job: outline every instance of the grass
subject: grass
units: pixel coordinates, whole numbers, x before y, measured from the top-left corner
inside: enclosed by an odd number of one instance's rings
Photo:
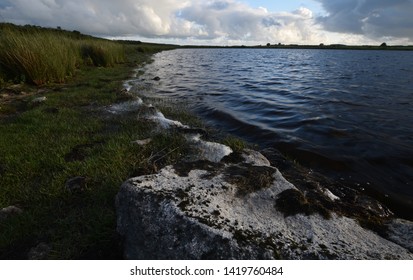
[[[190,152],[185,139],[179,131],[160,132],[153,129],[153,123],[137,118],[140,112],[124,114],[110,114],[106,109],[109,105],[123,101],[125,97],[120,94],[123,82],[136,74],[135,69],[145,62],[150,62],[152,53],[171,48],[173,46],[122,41],[116,42],[95,38],[78,33],[30,26],[21,27],[0,23],[0,209],[10,206],[15,206],[23,210],[21,214],[5,219],[0,216],[0,259],[27,259],[31,251],[42,243],[47,250],[44,254],[47,259],[122,259],[122,249],[116,229],[115,197],[121,184],[128,178],[156,172],[166,165],[175,164]],[[184,105],[146,96],[145,103],[152,103],[168,117],[194,127],[204,128],[203,124],[186,110]],[[83,190],[72,192],[66,188],[66,184],[73,177],[84,177]],[[247,145],[238,139],[229,137],[223,140],[235,150],[241,150]],[[135,144],[134,140],[152,138],[149,144],[142,146]],[[47,99],[41,103],[32,102],[43,95]]]
[[[117,63],[124,62],[125,58],[125,46],[119,43],[101,39],[78,35],[74,37],[77,33],[71,33],[57,30],[53,32],[52,31],[39,28],[23,28],[7,24],[0,24],[0,80],[4,82],[10,80],[20,82],[28,82],[37,85],[42,85],[50,83],[61,83],[72,77],[80,66],[85,65],[103,66],[104,67],[113,66]]]
[[[51,52],[49,62],[42,61],[32,71],[17,59],[11,67],[13,75],[3,76],[2,88],[0,98],[0,209],[13,205],[23,209],[22,214],[0,221],[0,259],[25,259],[31,249],[43,242],[51,249],[46,255],[48,259],[122,259],[120,242],[116,233],[116,217],[114,199],[122,182],[131,177],[155,172],[164,165],[173,163],[187,152],[183,137],[174,132],[164,133],[154,132],[152,123],[138,120],[136,115],[111,115],[105,110],[106,106],[118,102],[123,81],[129,78],[133,69],[150,58],[150,54],[166,47],[143,44],[137,45],[102,41],[98,39],[85,38],[76,33],[69,36],[59,30],[35,30],[32,39],[44,37],[43,45],[28,45],[26,52],[41,54],[43,48],[62,40],[71,49],[61,55],[74,56],[67,63],[75,67],[67,72],[54,76],[59,70],[53,68],[53,59],[59,58],[61,54]],[[69,179],[78,176],[85,177],[85,187],[83,191],[72,193],[64,186]],[[27,37],[15,32],[12,39],[0,38],[1,44],[21,43]],[[118,51],[124,49],[118,55],[103,60],[93,57],[93,53],[105,54],[113,51],[113,46]],[[25,74],[25,84],[11,85],[9,78]],[[134,140],[152,137],[152,142],[145,146],[134,145]],[[9,58],[20,57],[23,50],[17,48],[14,53],[9,49]],[[31,102],[35,97],[46,96],[46,101],[36,105]],[[47,63],[45,76],[38,76],[34,72],[40,73],[43,62]],[[38,63],[35,58],[29,65]],[[3,71],[5,66],[3,59],[1,66]],[[107,45],[112,51],[104,50]],[[74,40],[75,47],[69,43]],[[1,48],[3,54],[7,51]]]
[[[241,152],[245,149],[249,148],[249,144],[243,140],[239,138],[235,137],[231,135],[227,135],[223,140],[223,144],[227,145],[228,146],[235,152]]]

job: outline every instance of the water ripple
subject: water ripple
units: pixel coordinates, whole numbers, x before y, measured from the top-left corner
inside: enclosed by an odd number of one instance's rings
[[[154,63],[146,66],[144,78],[153,85],[153,95],[173,97],[177,102],[184,101],[198,114],[214,125],[264,147],[274,147],[298,159],[304,165],[313,168],[321,167],[328,172],[332,170],[341,172],[336,174],[343,177],[347,175],[374,186],[379,191],[388,196],[404,197],[404,202],[413,206],[413,138],[413,78],[413,57],[410,52],[375,51],[303,50],[199,49],[182,49],[156,54]],[[155,82],[150,79],[156,76],[161,77],[161,81]]]

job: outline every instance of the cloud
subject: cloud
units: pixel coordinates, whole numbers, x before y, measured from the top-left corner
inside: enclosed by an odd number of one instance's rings
[[[262,43],[269,42],[275,43],[276,42],[309,42],[317,36],[314,25],[314,21],[311,10],[302,8],[292,13],[271,13],[264,8],[252,8],[240,2],[228,0],[226,1],[193,1],[179,12],[178,18],[192,26],[193,30],[199,30],[193,34],[197,38],[213,40],[220,38],[231,42],[240,41],[258,42]],[[203,34],[198,36],[195,34]],[[186,35],[191,36],[191,34]]]
[[[108,0],[0,0],[0,14],[4,20],[19,24],[30,24],[55,27],[60,26],[65,29],[76,30],[95,35],[108,36],[131,36],[136,35],[149,38],[191,38],[195,40],[200,40],[258,42],[264,43],[269,42],[309,42],[317,36],[314,27],[314,21],[311,10],[303,8],[292,13],[270,13],[264,8],[253,8],[239,1],[229,0],[206,1],[196,0],[120,0],[116,1]]]
[[[168,38],[189,38],[201,40],[214,40],[215,42],[228,43],[248,42],[251,43],[264,43],[268,42],[275,43],[279,42],[288,43],[292,42],[297,43],[310,42],[317,36],[314,27],[312,13],[309,9],[302,8],[292,13],[269,13],[266,9],[260,8],[252,8],[240,2],[228,0],[214,1],[210,1],[192,0],[179,9],[171,10],[169,31],[161,35]]]
[[[321,42],[328,43],[355,43],[376,41],[386,36],[405,38],[403,42],[413,42],[412,26],[413,0],[315,0],[321,3],[327,13],[321,17],[314,17],[312,10],[302,7],[292,12],[270,12],[264,7],[254,8],[239,0],[74,0],[0,0],[0,20],[21,24],[30,24],[53,27],[59,26],[69,30],[78,30],[84,33],[100,36],[110,37],[147,38],[178,42],[196,42],[202,44],[251,44],[282,43],[317,44]]]
[[[5,20],[20,24],[34,24],[48,26],[61,26],[68,29],[76,29],[80,31],[97,35],[114,35],[137,34],[144,36],[154,36],[167,34],[170,30],[172,20],[171,16],[174,10],[182,8],[189,1],[167,0],[159,0],[155,1],[145,0],[116,0],[118,1],[107,0],[1,0],[0,9],[0,13]]]
[[[390,37],[405,38],[413,42],[413,34],[412,30],[413,26],[413,0],[318,0],[328,14],[319,18],[318,21],[328,31],[345,33],[358,34],[364,35],[370,38],[377,38]]]

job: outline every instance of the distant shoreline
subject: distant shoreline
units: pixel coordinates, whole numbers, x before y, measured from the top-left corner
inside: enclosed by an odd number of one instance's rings
[[[287,45],[272,45],[268,46],[264,45],[260,46],[242,46],[244,45],[238,46],[201,46],[189,45],[177,46],[177,48],[213,48],[234,49],[238,49],[242,48],[249,49],[307,49],[330,50],[369,50],[392,51],[413,51],[413,46],[378,46],[368,45],[364,46],[342,45],[337,44],[329,45],[298,45],[291,44]]]

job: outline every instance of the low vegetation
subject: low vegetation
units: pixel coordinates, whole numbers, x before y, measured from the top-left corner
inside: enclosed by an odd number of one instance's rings
[[[0,215],[0,259],[25,259],[29,257],[53,259],[118,259],[123,257],[116,232],[115,196],[121,183],[129,177],[156,172],[160,167],[174,162],[186,152],[183,137],[175,133],[161,133],[153,131],[153,124],[139,120],[135,114],[111,114],[105,109],[111,104],[125,100],[121,93],[123,82],[130,77],[137,66],[150,58],[151,53],[171,46],[136,43],[114,42],[82,35],[76,32],[29,27],[19,27],[1,24],[0,51],[1,80],[0,94],[0,210],[12,206],[20,210],[18,214],[6,218]],[[143,146],[132,142],[138,139],[152,138],[149,144]],[[76,178],[80,179],[78,187],[73,188],[68,184]]]

